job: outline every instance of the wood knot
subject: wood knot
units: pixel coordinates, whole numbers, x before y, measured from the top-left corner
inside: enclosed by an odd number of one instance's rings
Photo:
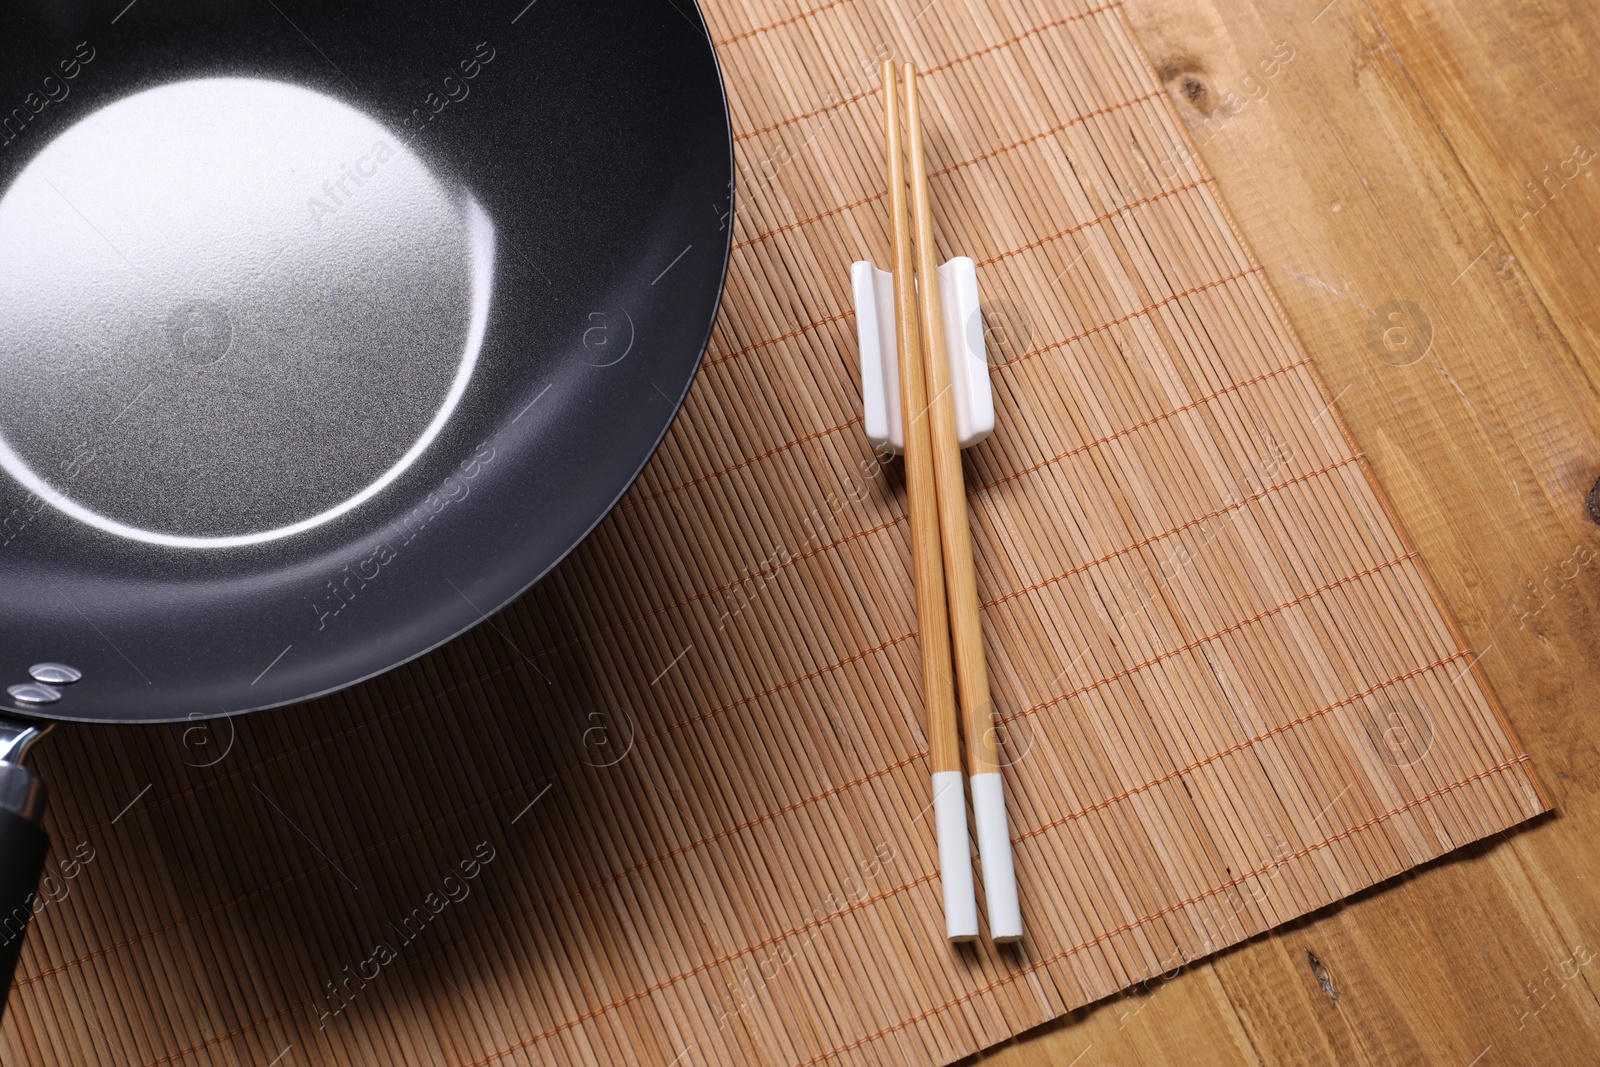
[[[1193,56],[1184,55],[1171,58],[1160,65],[1157,74],[1175,97],[1203,113],[1210,112],[1211,95],[1203,76],[1208,73],[1202,63]]]
[[[1330,973],[1316,954],[1308,948],[1307,953],[1308,962],[1314,977],[1325,994],[1333,1001],[1337,1001],[1339,993]]]

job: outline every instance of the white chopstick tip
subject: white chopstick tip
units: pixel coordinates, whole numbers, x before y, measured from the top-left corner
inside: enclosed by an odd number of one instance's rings
[[[932,774],[933,798],[944,905],[948,939],[956,943],[975,941],[979,935],[979,922],[968,832],[963,772],[957,771],[937,771]]]
[[[1023,937],[1023,926],[1006,813],[1002,777],[998,771],[972,775],[970,780],[978,842],[992,940],[1001,944],[1016,942]]]

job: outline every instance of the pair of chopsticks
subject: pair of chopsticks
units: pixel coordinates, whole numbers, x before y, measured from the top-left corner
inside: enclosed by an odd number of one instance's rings
[[[915,65],[906,63],[904,72],[910,167],[910,226],[907,217],[907,174],[903,157],[895,64],[885,61],[883,70],[897,352],[916,595],[941,872],[948,937],[954,941],[972,941],[979,936],[963,784],[962,739],[964,735],[991,937],[999,943],[1021,940],[1022,927],[997,749],[997,734],[985,663],[978,596],[933,233],[930,198]]]

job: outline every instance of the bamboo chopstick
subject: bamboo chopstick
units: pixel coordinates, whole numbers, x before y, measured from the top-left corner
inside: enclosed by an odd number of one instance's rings
[[[960,745],[960,732],[952,678],[949,626],[932,444],[928,420],[912,414],[925,412],[926,404],[915,287],[915,269],[907,211],[895,67],[892,61],[883,63],[889,212],[894,253],[893,271],[898,375],[904,424],[904,453],[919,634],[936,826],[948,938],[966,942],[978,937],[977,911],[967,828]]]
[[[926,390],[931,396],[929,418],[914,419],[930,438],[944,573],[957,682],[991,935],[999,943],[1019,941],[1023,933],[996,741],[997,733],[984,655],[980,610],[941,299],[915,64],[904,64],[912,203]],[[898,314],[901,279],[897,248],[896,292]],[[902,411],[923,412],[908,401]]]

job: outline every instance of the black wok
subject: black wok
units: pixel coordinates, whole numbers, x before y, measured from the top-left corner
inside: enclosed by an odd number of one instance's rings
[[[678,410],[708,340],[728,262],[732,218],[732,156],[727,107],[706,26],[690,0],[379,2],[375,0],[28,0],[0,12],[0,721],[0,965],[9,984],[46,851],[42,786],[20,760],[49,722],[163,722],[240,713],[302,700],[376,675],[443,643],[518,596],[583,539],[637,476]]]

